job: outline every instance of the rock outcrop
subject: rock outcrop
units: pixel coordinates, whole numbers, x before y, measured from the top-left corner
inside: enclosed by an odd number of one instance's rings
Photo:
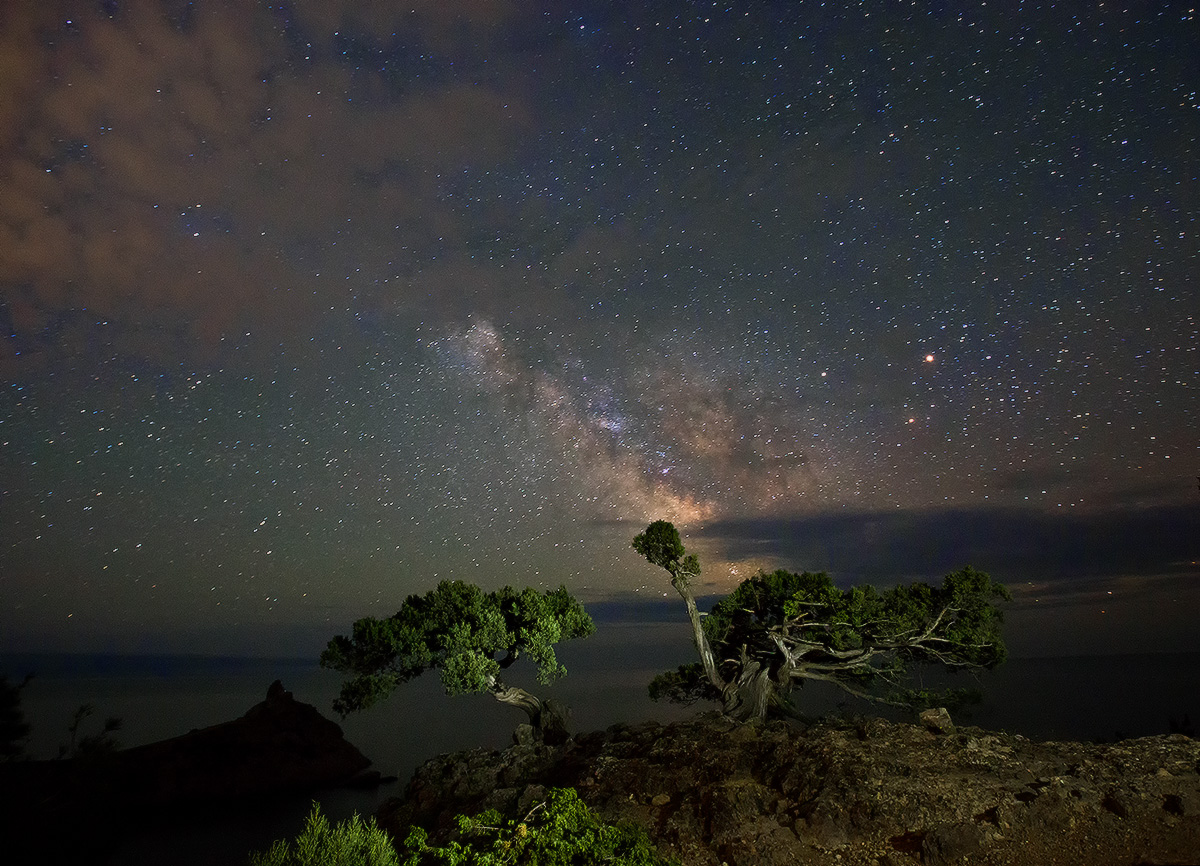
[[[5,842],[5,852],[41,856],[47,839],[54,839],[56,853],[87,857],[102,853],[119,839],[131,822],[145,822],[161,811],[274,793],[312,789],[350,782],[371,762],[345,739],[339,725],[323,717],[313,706],[299,702],[277,681],[269,688],[266,699],[237,719],[149,745],[71,760],[0,763],[0,836]]]
[[[446,829],[453,815],[493,807],[503,810],[527,806],[549,786],[572,786],[605,819],[634,821],[646,827],[662,850],[696,866],[770,866],[774,864],[842,864],[846,866],[947,866],[951,864],[1159,864],[1200,862],[1200,742],[1179,734],[1104,744],[1041,742],[975,728],[898,724],[876,719],[857,723],[823,723],[805,729],[782,721],[738,726],[713,714],[666,726],[648,723],[579,736],[562,746],[516,745],[502,752],[477,750],[434,758],[417,770],[404,796],[385,804],[378,817],[393,833],[414,822],[436,833]]]
[[[340,726],[321,715],[315,707],[298,701],[277,681],[269,688],[266,699],[237,719],[166,740],[120,752],[116,768],[122,785],[131,795],[154,803],[216,797],[228,798],[334,785],[348,781],[371,763],[357,748],[345,740]]]

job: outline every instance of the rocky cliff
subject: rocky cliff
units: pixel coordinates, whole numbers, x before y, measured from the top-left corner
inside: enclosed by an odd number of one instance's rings
[[[477,750],[439,757],[418,768],[403,797],[386,803],[378,817],[394,833],[414,822],[436,832],[447,828],[452,815],[488,808],[513,809],[533,802],[546,787],[571,786],[607,820],[629,819],[646,827],[662,850],[696,866],[771,866],[775,864],[842,864],[846,866],[945,866],[949,864],[1163,864],[1200,862],[1200,742],[1180,734],[1104,744],[1031,741],[1023,737],[930,721],[929,725],[898,724],[876,719],[854,723],[823,723],[806,728],[783,722],[739,726],[712,714],[667,726],[649,723],[582,735],[561,746],[516,745],[504,751]]]

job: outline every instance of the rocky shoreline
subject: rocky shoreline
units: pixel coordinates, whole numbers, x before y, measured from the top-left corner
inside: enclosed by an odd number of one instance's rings
[[[388,802],[377,816],[389,831],[400,834],[411,822],[445,834],[454,815],[494,807],[505,811],[528,806],[549,787],[572,786],[605,820],[631,820],[646,827],[661,850],[692,866],[772,866],[776,864],[842,864],[846,866],[944,866],[961,863],[1006,866],[1200,863],[1200,741],[1178,734],[1103,744],[1031,741],[1021,736],[949,725],[931,719],[929,725],[901,724],[878,719],[799,726],[785,721],[739,725],[712,713],[679,723],[623,725],[579,736],[558,747],[522,743],[501,751],[479,749],[433,758],[416,771],[403,796]]]
[[[920,725],[869,719],[852,721],[736,723],[714,712],[680,722],[616,725],[550,746],[523,739],[505,750],[478,749],[435,757],[417,769],[402,796],[388,801],[376,816],[385,829],[402,838],[413,823],[444,839],[456,815],[494,808],[510,813],[531,807],[550,787],[572,787],[601,818],[643,825],[659,849],[689,866],[769,866],[823,864],[846,866],[1050,866],[1145,866],[1200,863],[1200,741],[1180,733],[1108,743],[1035,742],[1019,735],[955,726],[944,712],[924,715]],[[58,854],[101,857],[127,828],[169,811],[244,800],[251,809],[264,795],[379,780],[364,771],[369,762],[317,708],[298,702],[276,681],[263,701],[238,719],[156,743],[83,761],[21,762],[0,765],[0,825],[7,851],[42,857],[48,843]]]

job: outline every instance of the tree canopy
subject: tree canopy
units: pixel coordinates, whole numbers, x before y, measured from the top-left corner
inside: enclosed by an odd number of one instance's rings
[[[923,582],[897,586],[882,592],[869,585],[839,590],[826,573],[762,572],[744,581],[702,620],[691,615],[695,605],[689,587],[676,579],[682,563],[690,561],[672,524],[659,520],[635,539],[632,546],[650,562],[666,569],[687,605],[701,662],[659,676],[651,685],[651,697],[688,702],[701,698],[721,700],[729,714],[742,718],[761,717],[773,708],[787,712],[790,687],[805,680],[828,681],[849,693],[868,700],[913,707],[935,697],[908,687],[907,676],[915,664],[930,663],[952,669],[991,669],[1006,658],[1001,632],[1002,616],[995,603],[1009,598],[1006,588],[970,566],[946,576],[938,588]],[[699,573],[698,562],[690,573]]]
[[[348,674],[333,708],[343,715],[367,708],[391,694],[398,686],[433,668],[439,669],[447,695],[489,692],[502,701],[525,709],[535,727],[544,728],[544,703],[524,690],[503,684],[499,674],[523,655],[537,664],[537,680],[544,685],[566,674],[553,649],[558,642],[592,634],[595,625],[578,601],[563,587],[542,593],[530,587],[519,591],[507,586],[490,593],[463,581],[444,581],[426,595],[410,595],[393,616],[386,618],[365,617],[354,623],[351,636],[338,635],[330,641],[321,656],[321,665]]]

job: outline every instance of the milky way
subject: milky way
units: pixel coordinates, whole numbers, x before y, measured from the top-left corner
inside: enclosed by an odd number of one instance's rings
[[[752,3],[379,3],[54,2],[0,10],[0,319],[5,327],[0,414],[0,631],[5,645],[126,648],[176,643],[208,651],[310,649],[324,634],[445,578],[567,586],[594,601],[663,590],[628,545],[649,519],[673,519],[705,560],[704,592],[720,592],[757,567],[829,568],[839,582],[933,578],[967,559],[1017,588],[1017,625],[1055,621],[1065,641],[1142,645],[1157,612],[1193,604],[1197,591],[1200,183],[1200,26],[1187,4],[991,5]],[[1197,638],[1194,624],[1152,627],[1165,649]]]

